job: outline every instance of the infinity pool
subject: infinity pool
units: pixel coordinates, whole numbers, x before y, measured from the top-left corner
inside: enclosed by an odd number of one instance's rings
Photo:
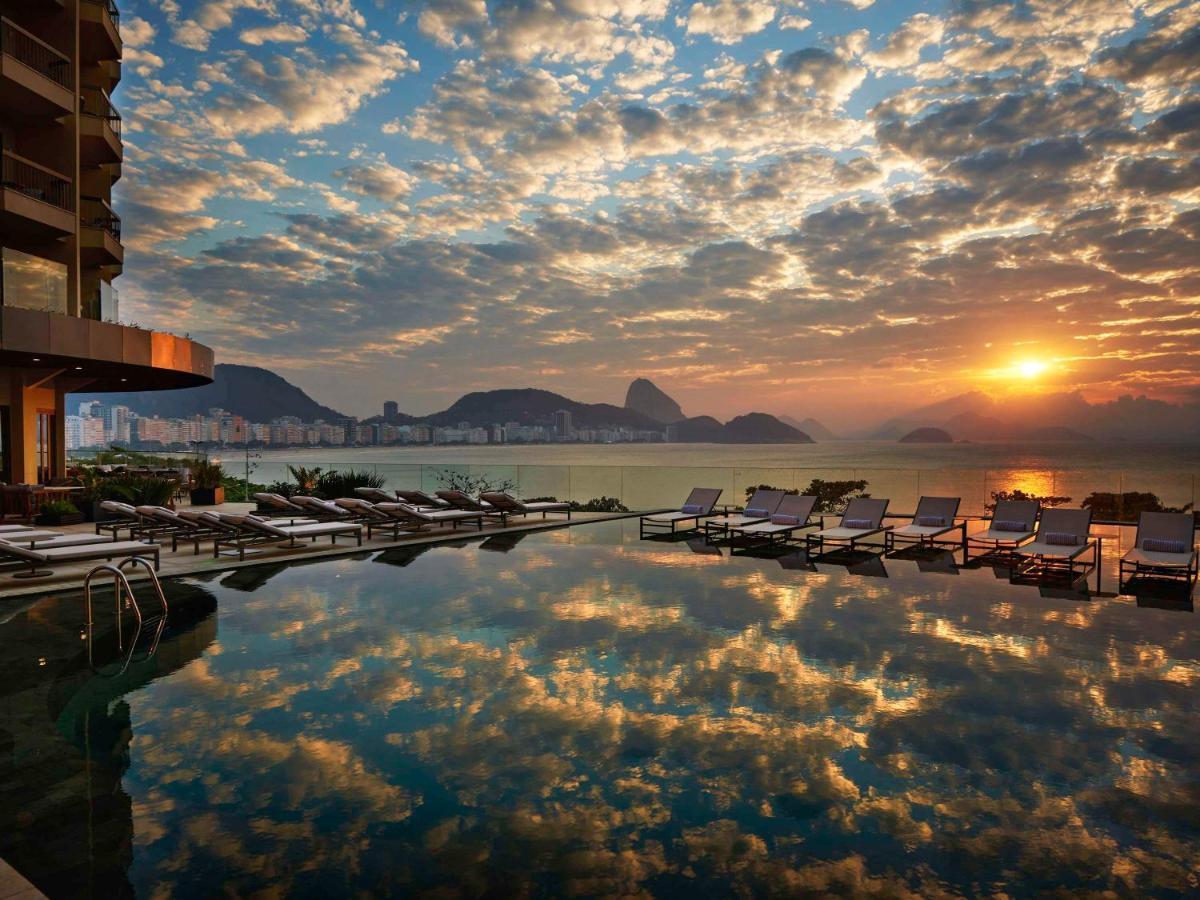
[[[85,664],[80,597],[49,598],[25,610],[0,607],[0,854],[51,897],[422,894],[727,896],[737,894],[1023,895],[1050,890],[1165,896],[1195,892],[1200,868],[1200,632],[1189,601],[1092,597],[1010,584],[990,569],[959,570],[946,559],[892,560],[853,567],[717,555],[697,545],[637,541],[636,522],[612,522],[453,546],[385,551],[337,561],[244,569],[170,583],[171,623],[152,657],[137,652],[124,672],[111,627],[96,648],[106,667],[96,675]]]

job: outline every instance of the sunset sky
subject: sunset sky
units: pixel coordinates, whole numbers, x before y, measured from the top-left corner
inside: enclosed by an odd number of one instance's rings
[[[125,75],[115,99],[125,118],[126,162],[117,200],[129,252],[119,287],[123,320],[191,335],[215,347],[219,361],[266,365],[332,406],[365,416],[391,398],[410,414],[441,409],[466,390],[535,385],[583,400],[621,402],[629,379],[645,374],[673,394],[689,414],[730,415],[752,409],[856,423],[966,390],[1080,389],[1090,400],[1145,393],[1168,400],[1200,400],[1200,2],[1148,0],[917,3],[863,0],[788,3],[769,0],[427,0],[121,0]]]

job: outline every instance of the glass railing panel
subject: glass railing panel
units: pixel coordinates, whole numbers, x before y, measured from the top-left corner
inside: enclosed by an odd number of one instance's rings
[[[562,501],[573,499],[572,490],[572,466],[518,466],[515,472],[517,486],[516,491],[522,499],[553,498]]]
[[[888,512],[893,515],[909,515],[915,511],[920,492],[918,472],[912,469],[857,469],[855,473],[858,479],[864,479],[869,482],[865,492],[876,498],[885,498],[889,499]]]
[[[986,470],[962,468],[964,469],[922,469],[917,474],[918,494],[924,496],[957,497],[961,499],[959,511],[962,516],[980,516],[984,514],[984,507],[988,500]]]
[[[1094,510],[1094,519],[1111,519],[1106,507],[1112,506],[1107,501],[1111,498],[1120,496],[1122,476],[1119,470],[1096,469],[1056,470],[1053,480],[1053,495],[1072,499],[1060,505],[1077,508],[1082,507],[1085,501],[1094,493],[1100,495],[1096,499],[1101,502],[1101,507]]]
[[[1160,471],[1122,472],[1119,495],[1113,499],[1121,521],[1135,522],[1140,511],[1159,507],[1182,510],[1190,504],[1195,509],[1197,475],[1191,472]]]
[[[797,485],[797,470],[790,467],[739,467],[734,470],[733,478],[735,487],[735,497],[730,499],[722,498],[723,502],[734,503],[740,506],[744,505],[755,489],[762,486],[790,491],[795,490],[803,485]]]
[[[1044,468],[1014,468],[1007,469],[990,469],[985,472],[987,500],[986,505],[994,504],[996,493],[1012,494],[1016,490],[1028,495],[1043,497],[1055,496],[1055,471]]]
[[[720,488],[722,493],[718,503],[723,504],[740,505],[743,498],[734,480],[734,469],[727,467],[651,467],[629,466],[622,469],[623,495],[622,500],[630,509],[677,508],[682,505],[693,487]]]
[[[623,495],[623,469],[618,466],[572,466],[569,471],[570,477],[570,488],[569,499],[585,504],[592,500],[598,500],[602,498],[612,498],[620,501]]]
[[[420,490],[422,482],[422,465],[414,463],[379,463],[374,465],[374,469],[379,476],[384,479],[383,489],[393,491],[398,489],[407,490]]]

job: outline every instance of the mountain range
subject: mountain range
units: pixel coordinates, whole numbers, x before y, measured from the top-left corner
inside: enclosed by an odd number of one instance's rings
[[[1024,441],[1149,440],[1200,441],[1200,403],[1173,404],[1144,397],[1125,396],[1109,402],[1089,403],[1079,392],[1003,397],[973,391],[910,410],[857,437],[894,441],[920,427],[941,428],[958,441]],[[394,425],[422,421],[437,425],[488,425],[496,422],[545,423],[559,410],[568,410],[577,429],[609,425],[640,429],[661,429],[670,425],[677,440],[693,442],[798,443],[846,439],[812,418],[798,419],[753,412],[723,422],[708,416],[687,417],[678,403],[646,378],[637,378],[630,385],[623,405],[582,403],[550,391],[528,388],[470,392],[441,412],[418,417],[401,413],[390,420]],[[281,416],[294,416],[303,421],[335,421],[349,417],[317,401],[275,373],[263,368],[223,363],[216,366],[214,382],[204,387],[174,391],[72,395],[72,405],[88,399],[127,405],[140,415],[177,419],[206,414],[211,407],[219,407],[252,421],[265,422]]]

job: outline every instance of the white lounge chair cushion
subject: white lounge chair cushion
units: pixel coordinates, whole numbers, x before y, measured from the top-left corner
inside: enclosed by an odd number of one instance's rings
[[[0,535],[0,541],[22,545],[26,545],[35,541],[47,541],[66,536],[61,532],[42,530],[30,530],[22,533],[6,534]],[[110,537],[100,536],[102,540],[112,541]]]
[[[796,530],[802,523],[797,522],[779,523],[768,520],[745,525],[737,529],[744,534],[772,534],[787,533]],[[791,519],[795,519],[795,517],[787,517]]]
[[[956,526],[952,525],[948,526],[944,524],[936,525],[924,525],[912,523],[897,527],[893,529],[893,534],[901,536],[924,537],[936,536],[954,530]]]
[[[852,528],[838,526],[826,529],[814,533],[813,536],[823,538],[829,540],[848,540],[868,535],[880,530],[873,528]]]
[[[20,548],[27,553],[32,553],[48,561],[69,561],[73,559],[92,559],[123,555],[136,555],[140,553],[153,554],[157,549],[156,545],[133,541],[105,541],[94,545],[65,547],[48,547],[44,549],[35,549],[31,551],[26,548]]]
[[[1090,544],[1070,545],[1051,544],[1044,541],[1035,541],[1019,548],[1016,552],[1022,556],[1039,556],[1071,559],[1081,554],[1089,548]]]
[[[669,522],[696,519],[702,517],[704,513],[692,513],[680,511],[676,512],[662,513],[645,516],[644,519],[657,522]]]
[[[350,523],[326,522],[328,523],[315,523],[303,525],[275,527],[289,536],[309,536],[351,532],[361,530],[361,525]]]
[[[728,529],[740,529],[746,526],[767,520],[769,516],[764,514],[763,516],[742,514],[721,518],[717,518],[708,524],[722,526]]]
[[[522,504],[526,510],[539,512],[550,511],[564,511],[570,509],[570,504],[566,502],[541,501],[541,502],[526,503]]]
[[[1124,555],[1123,560],[1129,563],[1154,566],[1170,566],[1187,567],[1195,557],[1195,550],[1175,553],[1147,550],[1140,548],[1132,548]]]
[[[1031,531],[1025,531],[1021,532],[998,530],[993,527],[984,532],[969,535],[969,541],[996,543],[1020,543],[1034,537],[1035,533]]]
[[[105,544],[110,545],[114,543],[108,535],[83,534],[76,534],[74,535],[61,535],[51,539],[39,541],[34,544],[33,549],[38,551],[55,547],[85,546]]]

